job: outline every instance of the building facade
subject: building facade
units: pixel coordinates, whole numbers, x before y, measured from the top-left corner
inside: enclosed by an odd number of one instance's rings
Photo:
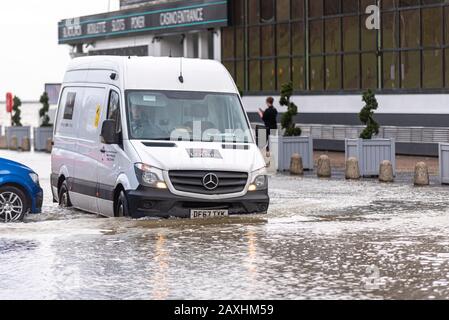
[[[221,49],[220,34],[220,27],[228,25],[228,1],[188,0],[172,1],[174,0],[156,1],[122,0],[120,11],[62,20],[58,26],[59,43],[72,45],[72,56],[89,55],[119,55],[188,57],[220,60]]]
[[[390,135],[408,145],[407,149],[422,149],[424,153],[434,153],[436,142],[449,142],[449,108],[449,3],[444,0],[303,0],[153,1],[121,0],[121,11],[108,14],[64,20],[59,23],[59,43],[72,45],[74,54],[122,54],[166,56],[165,55],[218,59],[227,67],[244,95],[245,107],[253,120],[258,122],[257,109],[264,106],[264,98],[269,95],[277,96],[282,84],[292,81],[295,91],[294,100],[301,109],[297,121],[302,124],[359,126],[358,113],[362,106],[361,95],[365,89],[376,90],[380,106],[376,117],[384,127],[396,127],[396,131],[391,128]],[[335,136],[322,133],[327,128],[321,128],[322,140],[333,140]],[[378,29],[366,24],[374,20],[379,23]],[[309,128],[318,139],[317,128]],[[373,5],[379,7],[379,17],[373,9]]]

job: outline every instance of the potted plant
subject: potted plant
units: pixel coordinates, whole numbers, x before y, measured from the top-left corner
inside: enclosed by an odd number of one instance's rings
[[[374,117],[374,113],[378,108],[378,103],[374,93],[370,90],[363,93],[363,99],[365,105],[359,114],[359,117],[362,123],[366,126],[360,135],[359,139],[346,139],[345,144],[346,160],[353,156],[359,160],[360,170],[362,176],[378,176],[381,162],[387,160],[391,162],[395,171],[395,139],[384,139],[376,138],[379,133],[380,126],[376,121]]]
[[[34,128],[34,149],[37,151],[46,151],[47,147],[47,143],[48,139],[52,139],[53,135],[53,127],[50,123],[50,118],[48,114],[49,110],[49,99],[48,95],[45,91],[40,98],[40,103],[42,104],[42,108],[39,111],[39,115],[41,123],[40,128]]]
[[[304,169],[309,170],[313,170],[314,166],[313,155],[313,141],[312,137],[302,137],[302,131],[294,122],[294,118],[298,113],[298,107],[291,99],[293,92],[293,84],[290,82],[282,86],[281,90],[280,105],[287,108],[287,112],[282,115],[281,122],[282,129],[279,135],[270,135],[270,149],[274,159],[276,168],[279,171],[285,171],[289,169],[292,155],[297,153],[302,157],[303,161]]]
[[[13,113],[11,119],[11,126],[5,128],[5,132],[7,141],[9,146],[15,148],[19,148],[22,146],[22,142],[24,138],[30,139],[30,126],[22,126],[21,119],[21,112],[20,108],[22,104],[20,99],[16,96],[14,96],[13,103],[13,107],[12,109]],[[17,146],[12,146],[12,140],[13,136],[17,138]]]

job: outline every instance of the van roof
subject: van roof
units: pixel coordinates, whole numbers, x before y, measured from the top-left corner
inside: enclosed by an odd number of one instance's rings
[[[125,90],[168,90],[236,93],[237,89],[229,73],[222,64],[214,60],[160,57],[133,57],[111,56],[95,56],[91,57],[74,58],[68,66],[64,82],[73,82],[111,83],[110,73],[115,72],[118,76],[114,83],[117,86],[121,85]],[[179,80],[182,68],[183,83]]]

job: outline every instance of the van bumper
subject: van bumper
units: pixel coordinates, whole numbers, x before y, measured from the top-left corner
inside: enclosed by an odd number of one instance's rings
[[[230,215],[261,214],[266,214],[268,210],[270,200],[267,190],[263,191],[248,192],[245,196],[237,198],[214,200],[209,200],[178,196],[173,194],[168,190],[162,190],[151,188],[139,187],[136,191],[126,191],[129,209],[133,218],[154,217],[167,218],[171,217],[186,218],[190,218],[191,210],[228,210]]]

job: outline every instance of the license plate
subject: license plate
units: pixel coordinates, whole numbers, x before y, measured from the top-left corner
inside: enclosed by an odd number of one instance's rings
[[[191,213],[191,219],[200,219],[216,217],[225,217],[229,216],[229,211],[227,210],[191,210],[190,215]]]

